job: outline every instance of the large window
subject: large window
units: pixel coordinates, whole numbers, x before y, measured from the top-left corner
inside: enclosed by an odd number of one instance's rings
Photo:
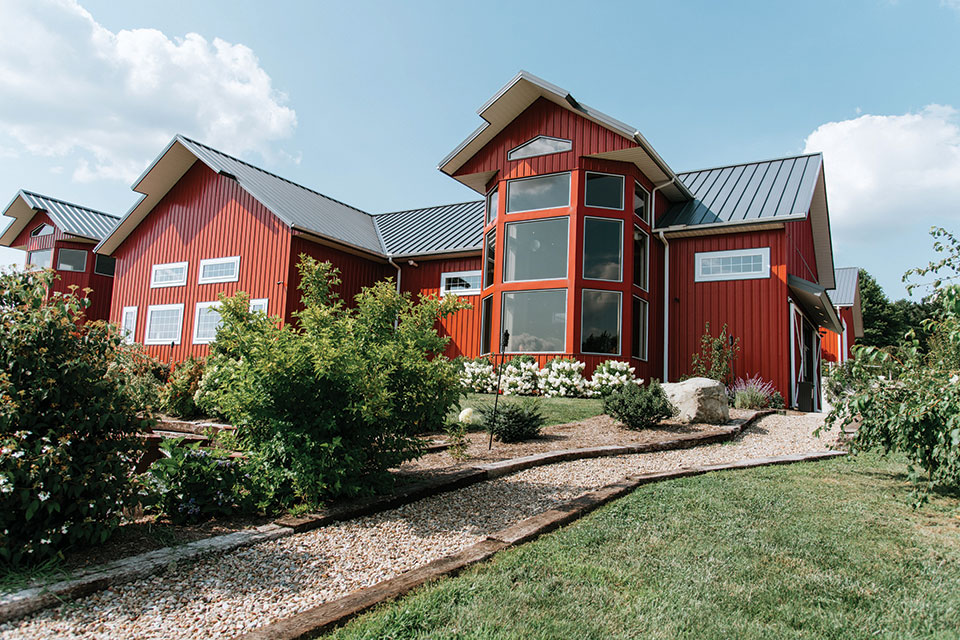
[[[550,154],[564,152],[572,150],[572,141],[570,140],[545,136],[537,136],[531,140],[520,145],[508,151],[507,158],[510,161]]]
[[[570,173],[562,173],[531,178],[512,180],[507,183],[507,213],[566,207],[570,204]]]
[[[713,281],[768,278],[770,274],[770,247],[761,248],[695,253],[695,282]]]
[[[649,215],[649,209],[648,205],[649,199],[649,195],[645,188],[638,182],[635,182],[634,195],[634,213],[645,223],[650,224]]]
[[[122,308],[121,323],[121,331],[124,341],[129,344],[135,341],[138,308],[134,306]]]
[[[492,296],[486,296],[481,302],[481,333],[480,352],[482,355],[491,353],[492,323]]]
[[[42,249],[28,252],[27,260],[26,264],[29,266],[44,269],[50,268],[52,264],[52,259],[53,249]]]
[[[115,268],[116,260],[114,257],[97,254],[96,253],[94,271],[97,274],[113,277],[115,274]]]
[[[499,196],[497,186],[487,195],[485,203],[486,219],[486,224],[491,224],[497,217],[497,213]]]
[[[158,264],[152,265],[151,280],[151,288],[156,288],[176,286],[182,286],[186,284],[188,262],[173,263]]]
[[[503,282],[529,281],[566,278],[568,257],[568,217],[560,217],[526,222],[508,223],[505,227],[504,265]]]
[[[213,341],[215,338],[221,322],[221,316],[218,309],[220,305],[220,301],[213,301],[211,302],[199,302],[196,304],[194,325],[193,344],[207,344]]]
[[[612,355],[620,355],[621,292],[583,289],[582,297],[581,352],[593,354]]]
[[[481,292],[481,271],[476,271],[445,272],[441,274],[441,295],[445,295],[451,293],[459,295],[475,295]]]
[[[496,259],[496,232],[492,230],[486,235],[484,249],[484,263],[483,286],[485,288],[491,286],[494,280]]]
[[[638,227],[634,227],[633,245],[634,249],[633,256],[633,283],[644,290],[648,290],[649,256],[649,236]]]
[[[583,278],[620,282],[622,278],[623,221],[606,218],[584,217],[584,259]]]
[[[239,277],[239,270],[240,256],[227,257],[201,260],[198,273],[198,284],[233,282],[237,281]]]
[[[648,356],[648,316],[649,310],[647,301],[638,297],[634,297],[632,310],[633,320],[633,330],[631,355],[635,358],[642,360],[647,360]]]
[[[61,248],[58,252],[58,262],[57,269],[64,271],[84,272],[86,268],[87,251],[83,250],[69,249]]]
[[[566,289],[512,292],[504,292],[502,298],[502,330],[510,332],[506,351],[512,353],[531,353],[542,352],[565,353],[566,311]]]
[[[152,345],[180,344],[182,331],[184,305],[182,304],[155,305],[148,307],[145,344]]]
[[[624,176],[591,172],[587,172],[585,184],[585,206],[619,210],[623,210],[624,188]]]

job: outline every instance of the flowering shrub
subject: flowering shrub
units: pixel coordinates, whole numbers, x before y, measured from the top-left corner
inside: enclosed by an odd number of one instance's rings
[[[644,380],[634,377],[635,369],[628,362],[613,360],[607,360],[598,365],[594,371],[590,381],[591,395],[600,396],[606,396],[629,385],[641,385]]]
[[[109,364],[109,374],[124,385],[126,394],[131,398],[136,408],[143,412],[152,413],[161,407],[161,396],[170,374],[170,366],[159,361],[146,353],[143,346],[137,343],[128,344],[122,343],[117,346],[116,356]]]
[[[54,276],[52,272],[0,273],[0,426],[0,562],[11,565],[36,563],[59,554],[64,548],[101,543],[119,526],[121,510],[134,502],[136,492],[128,473],[141,450],[134,434],[153,425],[153,420],[138,418],[136,404],[116,362],[122,353],[121,338],[112,326],[97,322],[80,322],[89,301],[72,294],[47,295]]]
[[[478,393],[494,393],[496,390],[497,378],[495,368],[487,358],[481,357],[471,360],[463,360],[461,364],[462,367],[460,377],[461,386],[466,389]]]
[[[772,381],[765,381],[757,375],[749,379],[738,378],[727,392],[733,399],[733,406],[738,409],[760,409],[774,406],[775,396],[778,396],[782,407],[782,398],[775,388]]]
[[[585,363],[569,358],[556,358],[549,361],[546,365],[538,374],[541,394],[546,397],[582,397],[590,395],[592,391],[587,381],[582,374],[585,367]]]
[[[161,406],[164,412],[170,415],[188,419],[201,415],[202,411],[198,408],[195,398],[204,369],[204,360],[191,357],[175,366],[171,373],[167,383],[161,394]]]
[[[513,358],[504,365],[501,387],[504,395],[535,395],[539,390],[539,368],[535,359],[529,356],[520,355]]]

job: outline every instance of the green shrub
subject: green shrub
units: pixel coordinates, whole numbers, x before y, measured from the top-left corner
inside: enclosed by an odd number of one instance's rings
[[[481,420],[484,429],[499,441],[506,443],[520,442],[534,438],[538,436],[545,420],[540,408],[540,400],[532,399],[527,399],[521,402],[514,402],[506,400],[498,402],[495,419],[493,405],[480,408]]]
[[[122,509],[136,501],[136,490],[129,473],[142,448],[134,434],[153,425],[152,419],[141,419],[117,361],[124,353],[118,331],[109,324],[83,321],[83,310],[90,302],[73,295],[47,294],[54,277],[52,272],[0,273],[0,409],[0,562],[13,565],[39,563],[71,547],[103,543],[120,523]]]
[[[713,337],[710,328],[710,323],[706,322],[701,341],[701,351],[692,355],[691,360],[691,367],[692,375],[687,377],[703,377],[719,381],[729,386],[732,382],[733,370],[733,364],[739,355],[740,349],[740,339],[728,336],[726,323],[722,328],[719,336]]]
[[[622,387],[604,398],[604,412],[633,430],[640,430],[652,428],[661,421],[676,415],[677,410],[669,401],[660,383],[656,380],[652,380],[646,388],[631,384]]]
[[[142,345],[135,343],[130,344],[122,343],[117,347],[116,356],[110,363],[110,375],[125,387],[125,392],[131,399],[137,409],[148,414],[161,409],[161,396],[170,374],[170,367],[147,354]]]
[[[195,398],[204,369],[204,360],[191,357],[174,367],[164,388],[161,395],[161,407],[166,414],[186,419],[194,418],[202,414],[196,403]]]
[[[782,395],[779,391],[775,391],[769,398],[768,407],[772,409],[782,409],[786,407],[785,401]]]

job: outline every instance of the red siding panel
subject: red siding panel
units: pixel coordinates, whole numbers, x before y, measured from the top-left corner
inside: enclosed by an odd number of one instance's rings
[[[816,256],[811,222],[809,216],[806,219],[785,223],[787,251],[787,269],[789,274],[815,283],[819,282],[816,261]]]

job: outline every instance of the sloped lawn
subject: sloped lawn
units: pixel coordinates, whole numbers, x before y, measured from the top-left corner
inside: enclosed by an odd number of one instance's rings
[[[960,624],[960,499],[940,496],[915,511],[900,461],[863,455],[855,460],[838,460],[724,473],[649,485],[553,535],[497,556],[494,560],[359,618],[334,634],[335,638],[696,638],[956,638]]]
[[[598,398],[573,398],[557,397],[545,398],[535,398],[539,403],[542,412],[546,420],[545,426],[578,421],[603,414],[603,400]],[[495,399],[495,394],[487,394],[469,393],[467,397],[460,400],[460,408],[451,413],[451,419],[455,420],[460,409],[470,407],[475,409],[482,406],[492,406]],[[531,399],[521,396],[501,396],[500,402],[521,402]]]

